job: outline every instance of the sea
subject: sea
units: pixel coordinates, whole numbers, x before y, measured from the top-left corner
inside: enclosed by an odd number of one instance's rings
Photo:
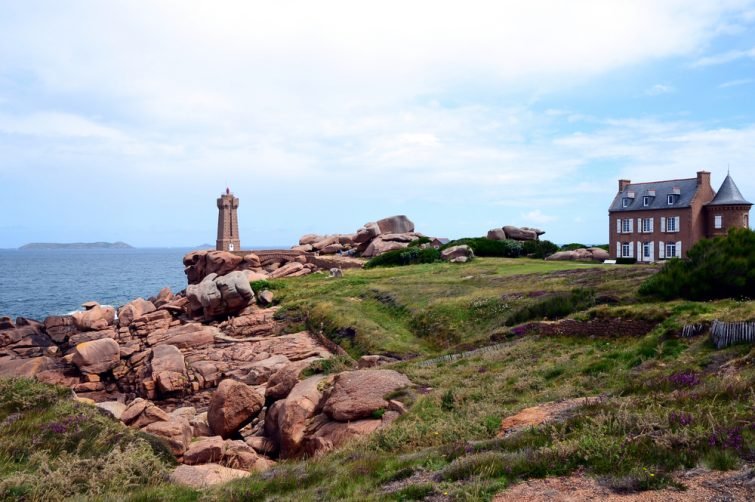
[[[192,248],[142,248],[138,249],[68,249],[46,250],[0,250],[0,316],[23,317],[40,320],[50,315],[64,315],[81,309],[81,303],[92,300],[104,305],[120,306],[138,297],[148,298],[156,295],[163,287],[169,287],[174,293],[183,290],[187,285],[182,259]]]

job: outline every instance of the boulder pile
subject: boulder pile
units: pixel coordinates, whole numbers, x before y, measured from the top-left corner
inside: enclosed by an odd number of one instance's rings
[[[0,377],[24,376],[72,388],[79,401],[94,404],[126,425],[162,439],[181,463],[171,477],[175,482],[200,487],[267,469],[279,458],[313,455],[335,448],[351,438],[370,433],[393,422],[405,409],[402,403],[385,397],[412,384],[403,374],[374,367],[391,361],[381,356],[368,356],[371,368],[328,375],[300,376],[314,362],[346,353],[331,342],[305,331],[287,334],[274,316],[277,307],[257,307],[244,271],[231,271],[219,276],[214,270],[183,294],[164,290],[150,299],[138,298],[116,310],[93,302],[85,303],[85,310],[69,316],[50,316],[42,322],[21,318],[0,317]],[[225,272],[232,262],[210,259],[211,269]]]
[[[206,277],[213,275],[217,277],[224,276],[232,272],[244,272],[247,282],[271,278],[293,277],[310,274],[319,268],[308,260],[306,253],[299,251],[260,251],[253,253],[248,253],[242,256],[228,251],[202,250],[191,252],[184,256],[183,261],[189,285],[196,285],[202,283]]]
[[[392,250],[405,248],[413,241],[425,236],[416,232],[414,223],[405,215],[398,215],[379,220],[375,222],[369,222],[352,234],[341,234],[325,235],[309,234],[302,236],[299,240],[299,245],[292,248],[292,250],[321,255],[332,255],[336,254],[357,255],[370,258]]]
[[[487,234],[487,238],[493,240],[505,240],[528,241],[538,240],[541,235],[545,234],[545,231],[536,228],[526,227],[519,227],[507,225],[502,227],[489,230]]]
[[[601,248],[592,247],[590,248],[585,248],[568,251],[557,252],[547,257],[546,260],[557,261],[595,261],[602,262],[611,258],[608,252]]]

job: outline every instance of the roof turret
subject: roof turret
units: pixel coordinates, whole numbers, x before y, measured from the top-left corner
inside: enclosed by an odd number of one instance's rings
[[[725,179],[713,200],[706,205],[716,206],[725,205],[752,205],[752,203],[745,200],[735,183],[730,175],[727,174]]]

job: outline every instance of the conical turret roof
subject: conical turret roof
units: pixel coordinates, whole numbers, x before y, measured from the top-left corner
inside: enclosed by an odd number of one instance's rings
[[[713,200],[707,205],[752,205],[752,203],[745,200],[732,178],[728,173],[725,179]]]

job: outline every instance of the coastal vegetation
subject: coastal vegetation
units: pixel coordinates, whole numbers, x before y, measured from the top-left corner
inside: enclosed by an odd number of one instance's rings
[[[319,274],[267,282],[280,307],[277,316],[292,333],[305,328],[322,334],[343,347],[353,359],[366,354],[382,354],[398,360],[385,366],[407,375],[418,387],[398,397],[409,409],[392,425],[339,450],[310,459],[282,461],[270,470],[202,492],[167,484],[164,475],[174,462],[157,444],[70,400],[67,391],[19,380],[4,383],[0,399],[0,474],[0,498],[63,498],[75,494],[84,499],[171,500],[417,500],[432,496],[452,500],[486,500],[520,480],[581,472],[597,477],[614,491],[625,492],[678,486],[673,472],[699,465],[713,469],[734,469],[755,459],[755,434],[751,392],[755,384],[755,351],[751,345],[737,345],[717,350],[706,336],[681,337],[683,326],[755,320],[755,301],[745,299],[647,301],[638,291],[660,268],[644,265],[618,267],[585,263],[482,257],[465,264],[434,263],[344,271],[342,279]],[[505,419],[525,409],[578,398],[591,398],[547,423],[503,431]],[[97,487],[82,480],[61,489],[60,495],[44,489],[76,470],[91,468]],[[308,374],[340,371],[352,362],[347,356],[307,369]],[[546,329],[566,315],[576,329],[560,332]],[[29,449],[31,444],[46,456],[38,460]],[[118,463],[120,467],[93,468],[96,463]],[[634,320],[650,328],[629,330]],[[595,326],[606,327],[594,335]]]
[[[665,265],[663,270],[645,283],[640,290],[641,294],[665,299],[682,298],[693,300],[706,300],[732,297],[755,298],[755,232],[749,229],[735,228],[730,230],[726,237],[701,240],[690,249],[687,258],[682,260],[672,260]]]

